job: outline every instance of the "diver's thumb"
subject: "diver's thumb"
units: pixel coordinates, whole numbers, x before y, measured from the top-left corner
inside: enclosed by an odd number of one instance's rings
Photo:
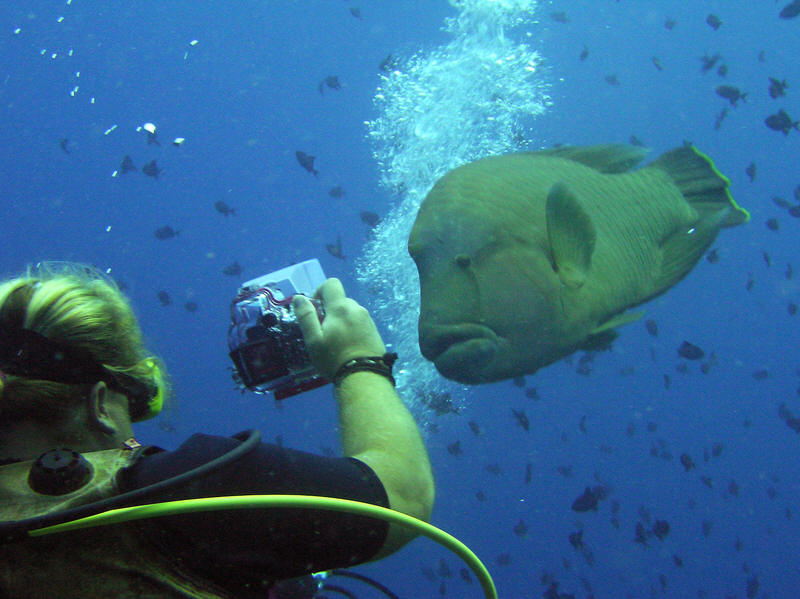
[[[293,296],[291,306],[304,337],[306,343],[312,342],[321,335],[321,330],[315,307],[307,297],[298,294]]]

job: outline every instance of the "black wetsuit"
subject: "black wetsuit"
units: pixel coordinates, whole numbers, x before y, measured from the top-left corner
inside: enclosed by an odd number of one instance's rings
[[[373,557],[386,541],[388,524],[383,521],[336,512],[304,509],[236,509],[164,517],[143,521],[143,530],[159,547],[173,557],[180,570],[192,573],[244,596],[259,589],[263,596],[264,585],[270,581],[299,576],[312,572],[353,565]],[[232,495],[263,494],[305,494],[351,499],[388,507],[388,499],[382,483],[367,465],[355,458],[329,458],[260,442],[254,450],[203,477],[167,491],[148,502]],[[180,474],[225,454],[241,443],[238,439],[195,434],[173,452],[149,447],[137,463],[117,476],[121,492],[143,487]]]

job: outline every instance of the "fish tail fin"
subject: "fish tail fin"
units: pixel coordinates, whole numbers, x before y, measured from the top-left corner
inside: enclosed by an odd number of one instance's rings
[[[745,223],[750,219],[749,213],[738,205],[729,192],[730,180],[718,170],[710,158],[693,146],[687,145],[661,155],[652,165],[665,171],[672,179],[683,195],[687,202],[699,212],[701,221],[707,217],[717,220],[720,211],[725,210],[725,217],[718,226],[729,227]]]
[[[750,219],[749,213],[738,205],[729,192],[730,180],[719,172],[709,157],[702,153],[693,146],[687,145],[664,154],[652,164],[669,175],[686,200],[698,213],[698,219],[688,227],[681,227],[661,241],[662,258],[659,279],[656,283],[659,288],[671,286],[689,271],[713,242],[721,228],[743,224]]]

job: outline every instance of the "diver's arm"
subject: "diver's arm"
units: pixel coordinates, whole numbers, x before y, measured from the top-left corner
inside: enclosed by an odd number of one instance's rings
[[[360,371],[351,373],[341,379],[336,386],[342,439],[345,454],[363,461],[374,471],[383,484],[393,509],[427,520],[432,510],[434,486],[429,460],[416,423],[388,379],[377,373]],[[295,296],[293,306],[314,366],[326,377],[331,378],[343,364],[354,358],[382,356],[386,349],[374,322],[365,308],[346,296],[341,283],[336,279],[329,279],[317,290],[316,297],[322,300],[326,311],[324,322],[320,324],[315,310],[307,298]],[[379,558],[398,549],[416,535],[393,524]]]
[[[425,521],[430,519],[434,498],[434,482],[426,449],[415,421],[387,378],[372,372],[356,372],[347,376],[336,386],[342,441],[345,455],[361,460],[373,470],[381,481],[387,493],[391,508]],[[409,530],[392,524],[383,548],[374,558],[379,559],[397,550],[417,535]]]

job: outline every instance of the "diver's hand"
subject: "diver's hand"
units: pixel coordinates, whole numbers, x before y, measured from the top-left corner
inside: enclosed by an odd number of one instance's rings
[[[386,349],[375,324],[368,311],[354,300],[347,297],[340,281],[336,278],[329,278],[317,290],[314,297],[322,300],[325,311],[324,321],[320,324],[314,305],[303,295],[295,295],[292,301],[292,306],[303,335],[312,363],[319,373],[330,379],[344,363],[354,358],[384,355]]]

